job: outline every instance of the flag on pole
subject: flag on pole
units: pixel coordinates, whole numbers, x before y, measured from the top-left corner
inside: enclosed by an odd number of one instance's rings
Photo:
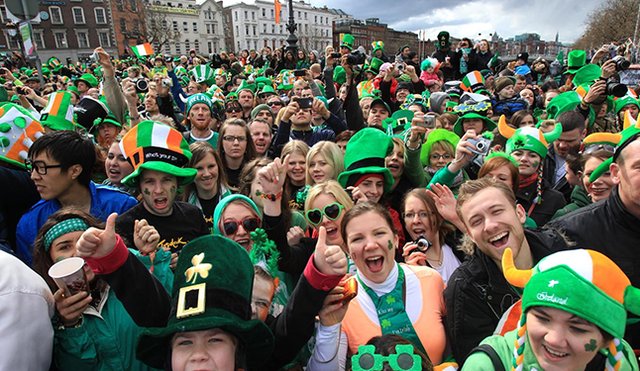
[[[281,5],[278,0],[275,0],[275,23],[280,24],[280,17],[281,9]]]
[[[133,46],[131,48],[133,52],[137,57],[146,56],[150,55],[154,53],[153,49],[150,43],[144,43],[144,44]]]

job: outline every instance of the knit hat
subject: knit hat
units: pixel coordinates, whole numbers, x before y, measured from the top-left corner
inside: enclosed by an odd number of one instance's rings
[[[433,92],[429,98],[429,108],[430,108],[432,112],[434,112],[438,114],[442,114],[441,110],[441,106],[445,99],[449,99],[449,95],[447,93],[439,92]]]
[[[527,335],[526,312],[530,307],[541,306],[555,308],[573,314],[594,324],[615,338],[608,348],[610,353],[607,357],[606,370],[619,370],[623,346],[622,339],[624,335],[628,311],[640,315],[640,290],[631,286],[630,280],[614,262],[602,253],[596,251],[581,249],[562,251],[544,257],[532,270],[520,270],[515,267],[512,250],[508,247],[504,252],[502,259],[503,272],[506,279],[512,286],[524,288],[521,305],[523,314],[519,323],[513,363],[514,368],[518,369],[522,362]]]
[[[352,35],[348,34],[343,34],[341,41],[340,47],[345,47],[349,49],[349,50],[353,50],[353,46],[355,41],[355,39]]]
[[[104,102],[96,99],[86,94],[74,108],[74,112],[77,125],[84,127],[90,133],[97,118],[106,118],[110,111]]]
[[[640,105],[637,99],[632,96],[627,95],[625,96],[614,100],[614,108],[616,115],[626,106],[629,105],[634,105],[640,109]]]
[[[12,164],[21,168],[26,169],[25,161],[28,157],[29,150],[33,143],[44,134],[44,129],[31,112],[19,105],[9,103],[5,103],[0,106],[0,160]]]
[[[188,144],[180,132],[168,126],[158,122],[148,120],[140,123],[128,131],[119,144],[123,155],[133,167],[134,171],[122,180],[122,183],[129,187],[134,188],[143,169],[154,170],[174,175],[179,178],[180,185],[186,185],[192,183],[197,173],[197,169],[189,168],[184,168],[192,156]]]
[[[453,131],[460,137],[464,136],[463,121],[466,119],[478,118],[484,120],[484,131],[492,131],[496,128],[496,124],[486,116],[491,105],[491,103],[486,101],[476,102],[471,101],[471,102],[457,105],[454,109],[454,112],[460,116],[454,125]],[[481,133],[475,133],[479,135]]]
[[[516,84],[516,80],[514,77],[508,76],[504,76],[497,78],[494,83],[495,92],[496,94],[505,88],[509,86],[513,86]]]
[[[203,83],[209,86],[215,84],[215,77],[212,68],[207,64],[201,64],[194,67],[190,72],[193,77],[194,81],[199,84]]]
[[[594,64],[587,64],[576,71],[575,75],[572,81],[573,85],[577,87],[581,85],[592,85],[600,77],[602,73],[602,69],[598,65]]]
[[[98,86],[98,82],[96,78],[96,77],[91,74],[87,73],[85,73],[79,78],[74,81],[74,85],[77,87],[79,82],[82,81],[84,82],[92,88],[94,88]]]
[[[222,213],[231,202],[236,201],[242,201],[248,205],[256,214],[256,215],[260,216],[261,214],[256,204],[248,197],[244,195],[240,194],[231,194],[221,199],[214,211],[213,218],[213,235],[223,235],[219,225],[221,225],[220,221]]]
[[[449,143],[454,147],[454,151],[460,139],[458,135],[445,129],[436,129],[429,133],[427,138],[427,142],[422,146],[420,155],[420,159],[423,166],[430,166],[430,151],[432,146],[437,142],[441,141],[445,141]]]
[[[74,119],[74,108],[71,104],[71,93],[64,91],[58,91],[49,95],[47,104],[40,114],[40,121],[43,126],[51,128],[53,130],[75,130],[76,126]]]
[[[441,31],[437,36],[438,40],[437,45],[438,49],[442,49],[447,48],[451,45],[449,32],[445,31]]]
[[[486,92],[484,84],[484,79],[482,75],[479,71],[473,71],[466,74],[462,81],[461,86],[460,84],[461,89],[467,92],[478,93]]]
[[[172,291],[172,309],[168,324],[164,327],[142,329],[137,341],[136,357],[149,366],[162,369],[171,348],[170,342],[174,334],[181,332],[190,332],[219,328],[234,335],[246,350],[249,369],[260,369],[260,365],[270,358],[274,342],[274,336],[268,327],[260,320],[251,318],[251,303],[254,275],[253,265],[246,250],[234,241],[221,236],[207,235],[192,240],[182,250],[176,266]]]
[[[267,111],[272,115],[270,116],[274,117],[273,110],[266,104],[261,104],[257,106],[252,110],[250,115],[251,119],[252,119],[256,118],[258,114],[262,111]]]
[[[463,93],[463,91],[461,87],[461,81],[455,80],[451,81],[449,81],[444,84],[443,91],[451,97],[460,97]]]
[[[563,74],[574,74],[582,67],[586,64],[586,52],[582,50],[573,50],[568,53],[567,61],[568,69]]]
[[[545,133],[536,128],[530,127],[523,127],[516,129],[507,125],[505,115],[500,116],[498,127],[501,135],[508,139],[506,145],[506,153],[510,154],[515,151],[520,150],[528,150],[537,153],[543,161],[546,158],[548,145],[559,138],[562,133],[562,125],[558,122],[551,132]]]
[[[525,62],[526,65],[528,62],[529,54],[526,52],[522,52],[517,55],[516,60],[521,60]]]
[[[373,41],[371,45],[372,47],[372,54],[373,54],[378,50],[382,50],[383,54],[384,52],[384,42],[382,41]]]
[[[213,104],[213,103],[207,94],[199,93],[197,94],[191,95],[188,99],[186,103],[186,110],[185,112],[188,117],[188,115],[191,109],[195,104],[202,103],[206,104],[209,108],[211,112],[212,116],[214,111]]]
[[[385,159],[389,154],[393,152],[394,145],[390,137],[380,130],[375,128],[364,128],[359,131],[351,138],[347,144],[347,149],[345,153],[344,162],[346,170],[339,175],[337,180],[343,188],[350,186],[354,186],[364,175],[371,174],[379,174],[383,176],[384,180],[384,193],[390,191],[394,181],[393,177],[389,169],[385,167]]]

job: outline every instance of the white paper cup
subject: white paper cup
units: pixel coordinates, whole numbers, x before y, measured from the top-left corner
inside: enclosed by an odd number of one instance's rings
[[[72,296],[81,291],[85,291],[88,292],[88,284],[85,272],[83,268],[85,263],[84,259],[77,257],[72,257],[60,261],[56,263],[49,269],[48,273],[54,280],[59,288],[63,290],[66,298]]]

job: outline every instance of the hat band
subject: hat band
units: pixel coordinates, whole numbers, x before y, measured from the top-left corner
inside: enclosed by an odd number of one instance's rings
[[[380,167],[384,168],[385,166],[385,158],[371,157],[373,158],[367,158],[351,163],[347,169],[347,171],[350,171],[366,167]]]
[[[249,301],[238,293],[224,289],[214,288],[209,288],[202,291],[198,290],[189,290],[185,296],[184,300],[182,303],[177,296],[171,311],[170,318],[174,318],[180,309],[187,311],[191,308],[196,308],[201,300],[200,295],[204,295],[204,307],[223,310],[228,312],[238,317],[243,321],[247,321],[251,319],[251,305]],[[184,288],[188,290],[189,286]]]
[[[188,161],[187,157],[174,151],[168,149],[157,147],[147,147],[143,149],[144,161],[140,162],[138,158],[139,153],[135,153],[133,156],[134,163],[139,164],[154,161],[158,161],[167,163],[178,167],[182,167],[186,165]]]

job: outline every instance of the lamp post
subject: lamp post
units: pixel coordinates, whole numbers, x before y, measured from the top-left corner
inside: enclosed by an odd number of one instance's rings
[[[297,41],[298,43],[298,38],[295,34],[297,27],[294,21],[293,0],[288,0],[289,14],[289,19],[286,28],[289,32],[289,36],[287,38],[288,48],[287,46],[288,51],[291,51],[294,57],[294,60],[297,60],[298,57],[297,52],[298,48]]]
[[[5,25],[8,29],[8,33],[9,35],[19,46],[22,56],[26,59],[24,48],[22,41],[22,37],[20,34],[19,25],[12,22],[10,22]]]

